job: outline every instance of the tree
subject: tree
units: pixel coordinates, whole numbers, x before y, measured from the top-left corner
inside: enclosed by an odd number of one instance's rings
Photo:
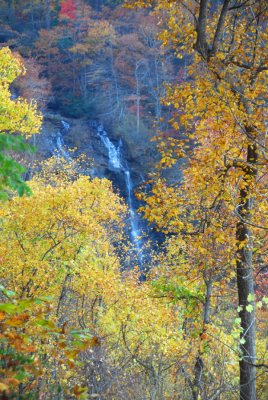
[[[61,4],[60,16],[63,18],[74,19],[76,18],[75,11],[76,11],[76,7],[74,1],[75,0],[70,0],[66,1],[62,1]]]
[[[59,8],[59,0],[14,0],[0,0],[1,14],[1,20],[5,28],[1,34],[1,35],[5,40],[1,41],[13,48],[19,49],[21,54],[29,56],[29,51],[37,37],[39,28],[43,28],[50,29],[50,28],[56,20]]]
[[[10,86],[15,79],[24,71],[23,65],[19,59],[14,57],[8,48],[2,48],[0,51],[0,103],[1,110],[0,121],[0,193],[1,198],[7,198],[9,189],[17,191],[21,195],[31,192],[21,176],[25,170],[20,164],[18,164],[10,154],[15,152],[32,151],[32,147],[28,145],[20,134],[26,137],[29,137],[34,134],[38,133],[41,125],[41,116],[37,111],[34,102],[28,103],[24,98],[12,99],[10,90]]]
[[[168,95],[164,101],[166,105],[171,104],[175,107],[174,117],[170,122],[176,130],[181,127],[185,137],[183,141],[177,142],[170,138],[167,149],[163,148],[163,165],[172,164],[177,157],[185,156],[185,144],[194,148],[189,157],[189,162],[184,172],[183,189],[187,191],[187,197],[180,192],[177,203],[163,206],[167,209],[166,218],[171,229],[174,222],[187,212],[192,226],[188,233],[214,236],[217,243],[221,243],[222,231],[227,235],[226,254],[231,253],[235,259],[239,314],[241,320],[240,357],[240,400],[256,400],[256,355],[254,299],[254,248],[267,228],[267,220],[257,209],[266,209],[267,205],[263,195],[267,187],[267,145],[265,116],[267,115],[267,8],[264,1],[252,1],[238,2],[227,0],[218,3],[202,0],[198,5],[190,1],[182,2],[172,1],[168,3],[160,0],[155,2],[149,2],[165,26],[159,36],[165,46],[171,42],[177,55],[192,60],[188,70],[189,78],[187,82],[168,89]],[[149,218],[166,227],[165,215],[157,217],[156,203],[159,207],[159,193],[156,188],[153,196],[148,198],[153,206],[153,211],[148,210]],[[205,251],[212,260],[215,249],[207,247]],[[148,2],[135,1],[135,6],[148,7]],[[179,231],[187,234],[187,226],[180,226]],[[198,398],[201,382],[194,398]],[[174,206],[177,210],[172,217]],[[173,228],[177,233],[176,224]],[[164,196],[168,202],[168,196]]]
[[[20,369],[28,369],[32,375],[24,378],[24,396],[34,387],[40,397],[47,391],[56,397],[56,388],[60,388],[63,394],[70,395],[76,386],[89,395],[99,393],[107,398],[125,398],[136,390],[137,381],[141,384],[140,392],[142,398],[161,399],[176,392],[178,384],[175,371],[187,356],[187,362],[191,363],[196,351],[192,344],[193,338],[185,338],[183,330],[177,328],[183,321],[176,311],[186,299],[177,299],[176,304],[161,293],[156,284],[152,288],[152,282],[157,280],[154,272],[147,282],[141,285],[139,281],[139,271],[126,271],[121,274],[119,260],[120,242],[123,234],[122,219],[126,210],[119,197],[112,192],[111,183],[106,180],[93,179],[77,174],[77,166],[55,157],[44,163],[44,169],[29,184],[33,192],[31,197],[15,197],[1,206],[1,228],[2,240],[0,245],[2,266],[0,276],[11,294],[16,291],[15,305],[5,304],[0,308],[6,341],[23,355]],[[37,363],[30,363],[27,357],[34,350],[43,369],[37,387],[34,368],[40,373]],[[6,380],[17,375],[13,369],[5,369],[2,381],[4,385],[13,383]],[[18,338],[19,342],[13,343],[10,331]],[[31,343],[31,349],[24,345],[23,338]],[[24,329],[25,338],[20,336],[20,329]],[[37,312],[40,305],[40,314],[36,315],[33,311]],[[7,387],[0,385],[0,392]],[[122,379],[125,385],[122,392]],[[13,392],[17,394],[16,384]]]
[[[54,90],[57,107],[62,109],[66,113],[77,116],[86,114],[93,109],[92,102],[95,86],[95,82],[96,78],[100,80],[103,87],[108,82],[103,82],[103,78],[101,75],[105,69],[105,64],[107,57],[107,51],[110,52],[110,44],[114,35],[114,30],[107,20],[96,19],[91,9],[86,5],[84,1],[74,3],[72,2],[65,2],[61,3],[62,7],[59,16],[58,24],[49,30],[41,29],[39,37],[36,43],[35,52],[51,82]]]
[[[30,197],[15,197],[1,205],[1,233],[3,237],[1,244],[2,260],[0,279],[8,289],[5,293],[14,293],[14,306],[7,303],[0,305],[4,335],[7,345],[22,353],[24,358],[17,362],[19,368],[28,370],[34,375],[35,362],[31,362],[32,352],[36,352],[39,362],[44,365],[37,389],[40,395],[50,390],[46,382],[50,382],[51,392],[55,386],[68,393],[77,385],[75,360],[81,352],[94,345],[94,327],[97,335],[97,322],[103,312],[102,300],[107,306],[114,301],[115,291],[120,280],[119,261],[114,249],[114,242],[119,243],[121,236],[120,222],[125,211],[125,207],[118,196],[112,192],[111,185],[107,180],[95,179],[91,181],[87,177],[77,176],[73,166],[55,157],[45,163],[45,167],[38,177],[28,183],[34,194]],[[17,376],[15,370],[7,368],[4,372],[3,384],[9,383],[6,379]],[[26,385],[25,392],[29,394],[32,376],[23,376]],[[66,383],[65,372],[67,367],[71,372]],[[0,384],[0,393],[8,389]],[[8,356],[3,352],[3,364]],[[43,306],[43,300],[49,304],[48,308]],[[15,353],[14,358],[19,358],[20,354]],[[26,336],[21,336],[21,327]],[[27,339],[32,346],[26,346]],[[18,378],[16,386],[22,381]],[[94,304],[100,300],[100,305]],[[36,372],[40,373],[40,367]]]
[[[22,97],[26,99],[30,102],[34,99],[34,100],[38,106],[39,110],[44,110],[48,103],[51,97],[51,87],[50,83],[46,77],[42,77],[42,70],[41,66],[37,63],[35,59],[31,58],[26,58],[28,59],[23,59],[23,64],[26,69],[26,73],[24,75],[20,75],[16,80],[13,85],[14,89],[18,91]]]

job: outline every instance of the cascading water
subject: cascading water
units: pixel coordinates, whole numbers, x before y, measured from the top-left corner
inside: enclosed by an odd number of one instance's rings
[[[140,233],[139,225],[137,219],[137,215],[134,208],[133,203],[133,187],[129,170],[124,170],[126,184],[127,192],[128,203],[130,211],[131,233],[131,239],[135,246],[137,253],[140,268],[141,266],[142,268],[143,258],[142,249],[140,235],[141,231]]]
[[[61,120],[62,128],[62,129],[57,132],[56,141],[57,149],[63,158],[69,161],[71,158],[67,150],[65,150],[65,147],[63,138],[62,133],[67,133],[70,128],[70,125],[65,121]]]
[[[103,124],[98,124],[97,129],[98,135],[107,150],[108,154],[109,162],[109,166],[117,173],[123,173],[125,181],[126,188],[127,200],[129,206],[130,214],[130,221],[131,231],[130,233],[131,241],[135,247],[136,252],[138,258],[139,266],[142,267],[143,259],[142,248],[141,235],[141,231],[139,227],[138,219],[137,215],[135,211],[134,202],[133,183],[132,183],[130,171],[126,160],[123,154],[122,147],[122,142],[121,138],[117,147],[113,144],[109,138],[107,133],[104,129]]]
[[[66,131],[67,132],[70,128],[70,124],[63,120],[61,120],[61,123],[63,127],[64,131]]]
[[[99,137],[108,151],[109,162],[110,166],[116,170],[123,170],[123,167],[121,163],[121,159],[120,142],[118,148],[115,147],[115,146],[110,140],[108,136],[106,131],[104,131],[103,126],[99,125],[97,129]]]

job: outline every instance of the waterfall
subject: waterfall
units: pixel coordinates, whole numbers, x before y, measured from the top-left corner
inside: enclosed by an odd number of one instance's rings
[[[109,161],[110,166],[116,170],[124,170],[124,169],[121,163],[121,158],[120,143],[117,149],[115,146],[110,140],[108,136],[106,131],[104,131],[102,125],[99,125],[97,129],[98,129],[98,134],[101,140],[108,151],[108,155]]]
[[[142,250],[141,231],[139,226],[138,217],[134,205],[134,196],[133,185],[130,172],[127,161],[124,156],[122,146],[122,141],[120,138],[118,146],[115,146],[110,139],[102,124],[98,124],[97,129],[98,135],[108,152],[109,166],[117,173],[123,173],[126,187],[127,201],[129,207],[130,213],[130,229],[131,227],[130,235],[131,241],[135,248],[138,258],[139,266],[142,267],[143,257]]]
[[[131,240],[132,242],[135,246],[139,263],[139,266],[142,267],[143,259],[142,249],[140,236],[141,232],[140,231],[136,213],[133,204],[133,187],[131,179],[130,172],[127,168],[124,170],[127,192],[127,198],[130,211],[131,234]]]
[[[62,129],[57,132],[56,139],[56,143],[57,149],[60,155],[66,160],[70,161],[71,158],[68,152],[65,148],[64,142],[63,138],[62,133],[67,133],[70,128],[70,125],[65,121],[61,120],[62,128]]]
[[[61,120],[61,124],[62,124],[64,132],[65,130],[67,133],[70,128],[70,124],[63,120]]]

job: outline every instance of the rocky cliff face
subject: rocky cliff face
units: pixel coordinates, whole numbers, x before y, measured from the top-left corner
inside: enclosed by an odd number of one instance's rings
[[[101,122],[96,120],[76,119],[66,118],[54,113],[46,113],[44,116],[44,121],[41,134],[36,137],[37,157],[41,159],[51,156],[57,149],[66,152],[70,149],[75,149],[74,155],[84,154],[89,158],[91,166],[88,172],[91,176],[105,177],[112,180],[117,187],[120,188],[122,194],[125,196],[124,183],[120,182],[119,174],[109,162],[109,156],[108,151],[100,137],[98,130]],[[109,127],[102,124],[103,128],[107,132],[112,143],[118,148],[120,140],[121,141],[125,158],[131,171],[134,187],[141,183],[153,169],[154,164],[157,159],[155,145],[150,143],[144,144],[142,139],[134,141],[126,131],[121,137],[113,135],[112,129],[109,132]]]

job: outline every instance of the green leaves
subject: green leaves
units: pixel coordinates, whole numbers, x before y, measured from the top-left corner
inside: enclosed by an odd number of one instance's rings
[[[249,303],[246,307],[246,309],[250,314],[254,309],[254,307],[250,304]]]
[[[250,302],[254,301],[255,297],[254,294],[252,294],[250,293],[247,298],[248,302]]]
[[[20,61],[13,57],[11,51],[7,48],[0,49],[0,200],[5,200],[8,198],[9,190],[16,191],[20,196],[32,194],[24,180],[23,175],[27,170],[14,159],[13,153],[24,152],[34,152],[34,147],[28,144],[22,136],[17,136],[20,134],[29,136],[34,133],[37,133],[41,124],[41,117],[36,113],[36,109],[33,103],[29,104],[24,100],[20,98],[16,100],[11,99],[11,95],[9,87],[13,80],[24,71],[22,64]]]
[[[36,320],[35,325],[43,327],[48,329],[50,330],[52,329],[53,331],[56,327],[55,323],[49,320],[45,319],[41,318],[43,319],[40,319]]]
[[[16,295],[17,294],[13,291],[7,289],[2,285],[0,285],[0,290],[5,296],[9,298],[11,297],[15,297]]]
[[[0,305],[0,311],[2,311],[6,313],[11,314],[15,313],[17,310],[17,308],[15,304],[9,303],[3,303],[1,304]]]
[[[268,297],[263,297],[262,301],[264,301],[262,302],[268,306]]]
[[[8,198],[8,189],[16,190],[19,196],[27,195],[31,195],[31,191],[27,184],[23,181],[22,174],[26,172],[26,168],[25,168],[14,160],[9,154],[9,152],[34,152],[34,147],[26,143],[24,138],[17,136],[13,136],[6,134],[2,133],[0,136],[0,199],[5,200]]]
[[[170,295],[174,301],[175,302],[179,300],[185,300],[197,302],[203,302],[204,300],[204,296],[202,293],[193,291],[189,289],[186,287],[178,285],[174,283],[161,283],[161,280],[152,282],[152,286],[158,291],[164,294]]]

